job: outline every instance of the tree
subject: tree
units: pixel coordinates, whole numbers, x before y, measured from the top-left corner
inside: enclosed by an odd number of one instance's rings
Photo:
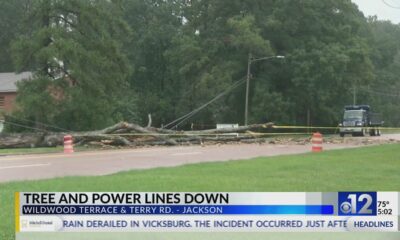
[[[332,125],[337,123],[343,105],[352,103],[352,86],[365,84],[372,81],[372,66],[369,56],[369,48],[368,43],[363,35],[367,26],[366,21],[354,4],[347,0],[335,1],[275,1],[274,10],[264,23],[261,23],[263,34],[269,37],[272,46],[279,52],[286,55],[285,63],[278,67],[266,67],[259,70],[259,78],[265,78],[265,83],[255,80],[259,94],[255,96],[255,104],[263,104],[262,88],[267,96],[270,93],[280,95],[287,110],[288,111],[277,119],[285,119],[288,114],[292,124],[306,125],[308,112],[311,117],[311,124]],[[279,112],[281,104],[277,104],[276,108],[271,108],[269,112]]]
[[[296,124],[306,124],[308,111],[314,124],[336,124],[343,106],[352,102],[352,87],[367,84],[373,80],[372,64],[369,55],[370,47],[367,42],[368,32],[367,22],[356,6],[347,0],[335,1],[237,1],[218,1],[202,0],[197,1],[142,1],[126,12],[131,13],[133,8],[141,9],[128,17],[136,19],[128,21],[134,28],[139,29],[142,44],[134,52],[135,73],[132,77],[136,89],[140,89],[143,100],[141,116],[144,120],[148,112],[155,113],[155,124],[161,124],[171,121],[195,109],[229,87],[236,81],[246,75],[247,57],[249,53],[261,57],[278,54],[287,56],[287,60],[283,63],[272,61],[255,64],[252,68],[253,75],[250,96],[251,100],[250,109],[251,122],[259,122],[263,119]],[[208,107],[196,115],[196,123],[213,124],[220,121],[242,122],[244,105],[244,88],[238,88],[222,100]]]
[[[100,128],[107,126],[122,118],[130,118],[135,109],[134,102],[135,97],[130,90],[127,80],[130,70],[127,59],[121,51],[124,36],[129,35],[130,31],[124,21],[120,18],[121,14],[117,4],[106,0],[90,1],[78,1],[41,0],[32,2],[25,23],[29,25],[25,33],[20,36],[13,46],[14,60],[18,71],[30,70],[35,73],[32,80],[22,82],[19,86],[20,93],[17,99],[19,110],[15,115],[39,122],[51,123],[68,129],[81,130]],[[121,107],[122,103],[126,107]]]
[[[371,53],[371,58],[374,65],[375,80],[369,85],[359,89],[360,93],[364,95],[365,99],[369,101],[376,111],[381,112],[385,121],[385,125],[390,126],[400,126],[400,111],[398,107],[398,103],[400,99],[400,84],[398,77],[400,74],[400,44],[398,40],[400,37],[400,26],[387,21],[379,21],[375,18],[369,18],[368,21],[370,27],[371,33],[369,40],[370,46],[373,46]]]
[[[273,54],[268,41],[260,35],[260,30],[257,26],[255,17],[249,12],[243,12],[242,5],[239,1],[232,2],[214,1],[193,1],[192,4],[183,7],[183,15],[186,20],[182,27],[182,32],[175,38],[173,47],[167,51],[171,72],[178,81],[183,94],[177,106],[177,117],[195,109],[225,90],[230,88],[234,83],[246,75],[247,57],[250,52],[259,56]],[[243,102],[237,99],[244,99],[244,87],[241,91],[237,90],[220,101],[210,106],[196,116],[196,121],[203,124],[214,124],[217,122],[226,121],[243,122]],[[245,6],[252,5],[247,2]]]
[[[0,36],[0,72],[13,72],[14,68],[11,55],[11,42],[16,36],[22,32],[19,20],[24,17],[24,15],[29,4],[29,0],[4,0],[0,2],[0,27],[1,31]]]
[[[371,104],[376,109],[382,108],[386,114],[392,113],[389,122],[394,125],[399,119],[396,108],[397,99],[392,96],[390,102],[370,90],[380,89],[385,95],[396,95],[381,89],[397,86],[399,63],[398,26],[389,23],[366,19],[350,0],[279,0],[195,0],[129,0],[63,1],[50,0],[26,1],[30,4],[22,15],[27,17],[18,31],[24,33],[13,46],[17,70],[34,70],[36,79],[20,83],[19,116],[38,122],[54,123],[78,130],[103,127],[120,119],[133,120],[143,125],[147,122],[147,115],[151,112],[154,127],[166,124],[196,109],[223,92],[228,92],[224,96],[181,123],[178,127],[189,128],[192,122],[209,127],[218,122],[243,123],[245,87],[236,82],[246,76],[248,54],[258,57],[285,55],[285,60],[272,60],[254,63],[251,68],[250,111],[250,124],[266,121],[288,124],[336,125],[341,115],[343,106],[353,103],[353,89],[356,89],[357,103]],[[44,101],[49,102],[46,107],[37,105]]]
[[[175,117],[175,103],[179,98],[179,84],[172,78],[171,73],[168,68],[168,60],[164,53],[172,47],[173,38],[178,34],[182,26],[182,19],[179,17],[180,5],[179,1],[147,0],[127,0],[123,2],[123,8],[124,18],[134,32],[132,39],[125,46],[125,51],[128,55],[130,63],[133,69],[133,73],[130,78],[131,86],[137,94],[138,98],[138,105],[139,123],[146,124],[148,113],[152,114],[153,124],[158,126]]]

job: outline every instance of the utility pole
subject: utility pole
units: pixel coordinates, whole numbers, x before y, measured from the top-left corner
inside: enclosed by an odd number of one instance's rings
[[[248,58],[247,76],[246,79],[246,91],[245,108],[244,125],[247,126],[248,124],[248,110],[249,92],[250,83],[251,73],[251,69],[252,55],[253,54],[249,53]]]
[[[354,84],[353,91],[353,106],[357,105],[356,104],[356,87]]]
[[[247,73],[246,80],[246,91],[245,108],[244,125],[247,126],[248,124],[248,113],[249,97],[251,74],[251,65],[253,62],[267,60],[276,58],[279,59],[283,59],[286,57],[284,56],[279,55],[275,56],[271,56],[259,58],[253,58],[252,54],[250,53],[249,52],[248,59]]]
[[[310,133],[311,119],[311,115],[310,108],[308,108],[307,111],[307,124],[308,128],[307,129],[307,133]]]

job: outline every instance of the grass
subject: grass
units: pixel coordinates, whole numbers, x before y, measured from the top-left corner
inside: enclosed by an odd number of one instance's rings
[[[4,149],[0,149],[0,155],[7,155],[26,154],[45,153],[54,153],[61,152],[63,151],[63,147],[48,147],[44,148],[20,148]]]
[[[36,154],[55,153],[62,153],[63,151],[63,146],[59,146],[57,147],[52,147],[32,148],[16,148],[4,149],[0,149],[0,156],[5,155],[10,155],[29,154]],[[75,151],[80,152],[78,151],[98,150],[98,148],[92,147],[79,146],[75,146],[74,149]]]
[[[124,172],[107,176],[93,177],[69,177],[37,181],[15,182],[0,184],[0,239],[13,239],[14,226],[13,198],[16,191],[26,192],[31,191],[53,192],[62,191],[72,192],[87,191],[164,191],[168,192],[181,191],[222,191],[227,192],[246,191],[269,192],[277,191],[304,192],[313,191],[317,192],[354,191],[400,191],[400,144],[393,144],[355,149],[328,151],[317,154],[308,154],[262,158],[251,160],[187,165],[179,167]]]

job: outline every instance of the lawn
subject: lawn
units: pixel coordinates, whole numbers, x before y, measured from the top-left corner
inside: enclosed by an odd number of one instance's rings
[[[37,181],[17,182],[0,184],[0,239],[13,239],[14,226],[13,197],[15,191],[68,191],[72,192],[87,191],[187,191],[222,191],[226,192],[247,191],[267,192],[280,191],[300,192],[313,191],[319,192],[338,191],[400,191],[400,144],[393,144],[355,149],[328,151],[316,154],[308,154],[262,158],[251,160],[187,165],[179,167],[124,172],[107,176],[95,177],[71,177]]]
[[[11,155],[30,154],[35,154],[54,153],[62,153],[63,151],[63,146],[60,146],[56,147],[51,147],[31,148],[18,148],[0,149],[0,156],[5,155]],[[76,152],[85,151],[95,150],[99,150],[99,148],[93,147],[79,146],[75,146],[74,149]]]
[[[0,149],[0,156],[3,155],[7,155],[26,154],[45,153],[53,153],[62,152],[64,148],[60,147],[48,147],[46,148],[18,148],[4,149]]]

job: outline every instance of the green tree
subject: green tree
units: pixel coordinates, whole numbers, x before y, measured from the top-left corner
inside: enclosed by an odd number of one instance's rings
[[[147,113],[155,113],[155,124],[161,124],[171,121],[195,109],[229,87],[236,81],[246,75],[247,57],[250,52],[258,58],[278,54],[287,56],[285,62],[270,61],[254,64],[251,69],[253,74],[250,95],[250,110],[251,122],[259,122],[267,119],[273,121],[305,125],[308,111],[311,115],[312,124],[336,124],[343,106],[352,102],[352,90],[354,86],[365,85],[373,81],[372,64],[370,60],[370,47],[367,40],[370,34],[366,20],[356,6],[348,0],[330,1],[307,0],[301,1],[249,1],[218,1],[202,0],[197,1],[135,1],[127,11],[130,25],[137,30],[141,44],[133,46],[135,73],[132,77],[135,88],[139,89],[142,101],[141,114],[143,122]],[[193,121],[205,124],[213,124],[218,121],[243,122],[244,87],[236,89],[233,93],[198,113]]]
[[[398,77],[400,74],[400,43],[398,40],[400,37],[400,26],[387,21],[379,21],[375,18],[369,18],[368,21],[371,31],[370,42],[370,46],[372,46],[371,58],[374,65],[375,80],[369,85],[360,88],[359,91],[367,101],[371,102],[371,104],[376,112],[381,112],[386,126],[400,126],[400,110],[398,107],[398,103],[400,99],[400,83]]]
[[[153,124],[158,126],[164,122],[175,117],[174,112],[175,104],[173,103],[179,99],[179,84],[172,78],[167,64],[168,60],[164,53],[172,47],[172,40],[182,27],[182,20],[179,16],[180,6],[179,1],[149,0],[127,0],[123,2],[124,18],[134,32],[132,39],[125,46],[125,51],[128,55],[130,63],[133,68],[133,73],[130,78],[130,82],[138,97],[138,111],[140,123],[145,124],[147,121],[147,115],[152,113]]]
[[[219,94],[230,89],[239,80],[246,77],[248,54],[258,57],[285,55],[285,59],[256,62],[251,66],[250,111],[250,123],[265,121],[303,125],[309,121],[314,125],[337,125],[344,105],[353,104],[353,89],[357,90],[357,103],[371,104],[376,109],[381,108],[385,114],[392,113],[389,124],[398,124],[399,118],[395,97],[387,98],[379,95],[377,90],[387,95],[396,95],[383,89],[398,86],[399,52],[399,27],[388,22],[382,22],[371,19],[367,20],[350,0],[279,0],[199,0],[195,1],[179,0],[127,0],[67,1],[42,0],[28,1],[31,5],[25,9],[27,17],[19,29],[23,34],[13,46],[17,70],[31,70],[35,72],[35,80],[20,83],[19,116],[38,121],[60,124],[65,127],[78,130],[102,127],[121,119],[147,123],[147,113],[152,113],[154,126],[160,126],[194,110]],[[244,83],[179,126],[188,128],[192,122],[209,126],[219,122],[243,123],[245,88]],[[49,102],[45,107],[37,105],[41,102]]]
[[[0,3],[0,30],[1,28],[0,37],[0,72],[13,72],[14,68],[11,55],[11,43],[16,35],[20,34],[22,31],[20,23],[20,19],[23,18],[27,8],[29,5],[29,0],[2,0]]]
[[[135,97],[129,87],[127,79],[130,72],[128,62],[121,50],[124,37],[130,34],[130,30],[122,19],[119,7],[116,3],[104,0],[92,1],[83,1],[75,0],[69,1],[41,0],[32,2],[24,23],[29,26],[24,34],[20,36],[13,46],[15,64],[18,71],[30,70],[35,73],[33,79],[19,84],[19,94],[17,100],[19,107],[16,116],[27,118],[39,122],[51,123],[68,129],[83,130],[102,128],[124,118],[131,119],[135,109],[134,101]],[[125,107],[120,106],[125,103]]]
[[[247,57],[250,52],[259,56],[273,54],[268,41],[262,37],[256,23],[256,18],[249,12],[244,12],[242,4],[237,1],[225,2],[221,1],[197,1],[183,8],[183,15],[186,21],[182,28],[182,33],[175,38],[174,45],[167,53],[171,71],[180,84],[184,94],[177,106],[177,116],[189,112],[230,87],[233,83],[246,76]],[[213,124],[220,121],[242,122],[243,114],[244,87],[242,87],[223,99],[210,106],[196,116],[195,120],[202,124]],[[244,6],[251,6],[249,2]]]
[[[314,0],[294,1],[275,1],[272,14],[262,24],[263,36],[268,37],[275,51],[286,55],[285,63],[271,70],[271,64],[267,67],[258,70],[259,78],[265,78],[264,83],[256,78],[255,83],[259,93],[253,100],[257,104],[263,105],[263,88],[266,96],[270,93],[279,94],[283,100],[282,104],[277,104],[275,108],[265,109],[271,113],[279,111],[283,103],[287,110],[281,117],[277,116],[277,121],[284,120],[288,114],[292,124],[306,124],[308,112],[312,115],[310,120],[312,124],[332,125],[337,123],[341,110],[345,104],[352,104],[352,86],[365,84],[373,80],[372,66],[369,56],[370,48],[365,36],[368,27],[364,18],[353,3],[347,0],[333,1],[318,1]]]

